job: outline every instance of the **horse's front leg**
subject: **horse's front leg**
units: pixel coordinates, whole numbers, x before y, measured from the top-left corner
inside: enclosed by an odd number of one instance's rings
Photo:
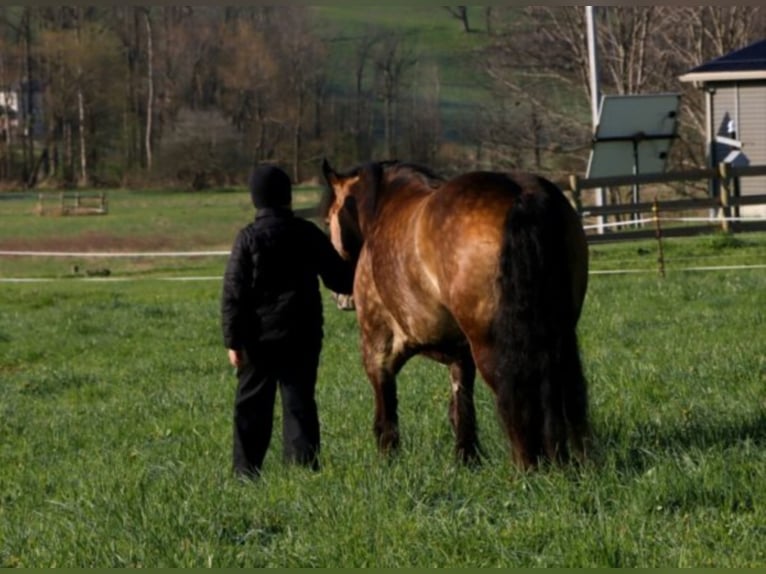
[[[480,461],[480,449],[477,432],[474,398],[474,386],[476,371],[476,367],[470,355],[466,354],[451,362],[449,366],[452,393],[450,403],[449,417],[455,434],[455,444],[456,454],[459,460],[467,464],[474,464]]]

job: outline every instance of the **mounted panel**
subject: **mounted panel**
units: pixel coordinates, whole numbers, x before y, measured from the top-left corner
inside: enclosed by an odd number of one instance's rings
[[[598,125],[595,130],[587,174],[588,178],[619,176],[635,174],[659,173],[665,170],[667,158],[673,141],[677,134],[677,123],[680,100],[680,94],[651,94],[604,96],[601,100]]]

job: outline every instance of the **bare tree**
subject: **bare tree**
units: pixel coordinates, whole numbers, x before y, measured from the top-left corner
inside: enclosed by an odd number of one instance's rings
[[[404,132],[406,139],[404,143],[408,145],[407,157],[414,161],[428,165],[432,165],[436,162],[441,138],[442,126],[440,109],[441,89],[440,73],[438,67],[434,65],[419,65],[414,74],[415,78],[403,119],[408,127]]]
[[[476,65],[483,65],[493,84],[494,106],[487,107],[483,151],[497,164],[519,168],[533,162],[537,168],[543,167],[547,155],[554,162],[547,169],[566,169],[579,162],[581,168],[588,134],[582,111],[587,109],[587,49],[584,33],[584,17],[573,10],[550,12],[547,7],[527,10],[528,16],[539,22],[536,27],[513,20],[507,28],[497,27],[494,41]],[[581,98],[573,97],[582,85],[586,86]],[[559,34],[557,42],[552,38],[553,30],[569,32]]]
[[[63,140],[65,164],[68,176],[84,185],[91,184],[91,171],[98,159],[100,151],[112,137],[111,126],[120,124],[114,119],[120,117],[120,111],[123,100],[115,91],[121,89],[115,74],[119,72],[117,40],[101,23],[87,20],[85,8],[61,9],[58,16],[58,23],[40,32],[35,56],[46,65],[40,67],[47,71],[43,83],[45,87],[44,96],[46,115],[54,128],[48,130]]]
[[[2,159],[0,178],[10,180],[13,176],[13,153],[14,137],[18,120],[18,110],[13,108],[12,92],[6,88],[11,85],[10,78],[15,77],[18,72],[13,70],[17,65],[17,55],[13,45],[4,38],[0,38],[0,87],[5,90],[0,118],[1,133]]]
[[[324,60],[324,48],[311,29],[311,23],[304,7],[292,7],[283,10],[280,14],[279,23],[281,31],[279,44],[281,52],[279,58],[290,72],[280,76],[284,83],[286,96],[291,99],[291,105],[288,111],[289,122],[292,135],[292,162],[293,179],[297,181],[301,179],[301,162],[304,150],[304,140],[307,106],[312,95],[321,95],[321,89],[318,93],[315,88],[322,80]]]
[[[493,34],[493,6],[486,6],[484,12],[485,20],[485,25],[488,36]]]
[[[372,153],[371,136],[370,132],[372,123],[369,108],[369,94],[366,85],[366,74],[371,63],[376,46],[382,42],[385,36],[384,32],[380,30],[369,29],[356,40],[353,52],[354,56],[354,97],[353,126],[354,146],[357,157],[370,157]]]
[[[766,31],[766,14],[760,6],[705,6],[685,7],[662,7],[660,17],[665,23],[662,34],[658,41],[667,62],[668,78],[674,78],[706,62],[743,47],[765,35]],[[693,87],[684,84],[678,88],[684,91],[682,102],[682,125],[691,140],[685,151],[693,163],[700,165],[704,162],[704,149],[705,119],[704,100]]]
[[[451,16],[459,20],[463,27],[464,32],[468,33],[472,32],[469,21],[468,12],[468,6],[444,6],[443,8],[450,13]]]
[[[33,185],[35,175],[32,170],[34,162],[34,132],[35,122],[34,91],[33,52],[32,8],[24,8],[20,24],[20,35],[23,39],[23,78],[22,82],[23,132],[23,154],[24,160],[23,167],[25,184],[29,186]]]
[[[716,6],[676,7],[645,6],[641,7],[610,6],[597,8],[596,16],[601,86],[605,93],[630,94],[684,90],[678,81],[678,75],[693,67],[752,41],[763,28],[759,7],[720,7]],[[590,101],[589,65],[584,7],[530,7],[525,15],[538,25],[507,28],[497,35],[497,40],[486,55],[486,69],[505,99],[514,98],[525,116],[537,117],[538,131],[553,133],[547,126],[557,126],[571,135],[582,134],[574,140],[559,140],[559,148],[579,150],[583,162],[587,147],[576,142],[587,142],[590,126],[586,103]],[[682,122],[691,123],[700,131],[704,114],[697,103],[694,111],[685,97]],[[578,93],[583,97],[562,104],[555,99],[564,93]]]
[[[416,58],[400,36],[392,36],[377,47],[374,59],[378,77],[378,94],[383,103],[384,127],[384,148],[383,152],[386,157],[393,157],[396,153],[396,136],[394,132],[396,117],[396,106],[398,102],[400,93],[405,86],[408,73],[417,62]]]
[[[146,166],[149,171],[152,167],[152,134],[154,106],[154,69],[153,30],[150,11],[147,7],[143,12],[147,38],[147,93],[146,116],[145,144],[146,158]]]
[[[252,147],[251,156],[256,162],[267,158],[267,138],[274,139],[274,135],[269,135],[272,127],[281,121],[275,116],[274,103],[277,99],[276,76],[279,70],[275,59],[273,46],[268,40],[264,32],[260,31],[256,23],[251,21],[238,21],[229,26],[223,40],[220,63],[221,91],[220,103],[223,111],[232,121],[235,127],[251,140]]]
[[[77,48],[76,55],[76,71],[75,78],[77,94],[78,127],[80,158],[80,183],[87,186],[89,179],[88,174],[86,141],[85,109],[84,88],[84,78],[83,67],[81,59],[83,43],[82,36],[82,24],[83,12],[82,7],[77,7],[75,18],[75,27]]]

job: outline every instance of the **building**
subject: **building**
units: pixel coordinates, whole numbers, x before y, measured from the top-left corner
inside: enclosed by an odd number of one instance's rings
[[[738,165],[766,165],[766,39],[729,53],[699,66],[680,76],[680,81],[691,83],[703,91],[706,104],[707,126],[706,141],[709,166],[714,166],[723,161]],[[766,177],[747,177],[738,182],[741,195],[753,195],[766,193]],[[747,215],[758,214],[766,217],[766,207],[747,208]],[[717,189],[713,189],[711,193],[717,193]]]
[[[6,90],[0,89],[0,134],[4,140],[8,129],[17,130],[19,123],[19,107],[18,92],[14,90]]]

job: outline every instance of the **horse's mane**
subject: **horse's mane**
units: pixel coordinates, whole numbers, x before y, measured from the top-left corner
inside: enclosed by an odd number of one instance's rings
[[[406,183],[411,183],[414,178],[426,187],[432,189],[437,187],[445,180],[431,169],[421,164],[392,160],[380,163],[384,171],[390,170],[392,172],[389,180],[389,184],[392,188],[396,188]]]
[[[358,176],[367,180],[365,187],[368,197],[360,198],[374,212],[382,193],[382,186],[385,176],[388,176],[388,188],[392,190],[397,189],[406,184],[412,184],[413,180],[421,186],[427,189],[436,189],[445,179],[431,169],[421,164],[396,160],[386,160],[382,161],[362,163],[344,172],[337,174],[342,178]],[[334,199],[333,192],[329,185],[325,184],[319,206],[319,213],[322,218],[326,217]]]

